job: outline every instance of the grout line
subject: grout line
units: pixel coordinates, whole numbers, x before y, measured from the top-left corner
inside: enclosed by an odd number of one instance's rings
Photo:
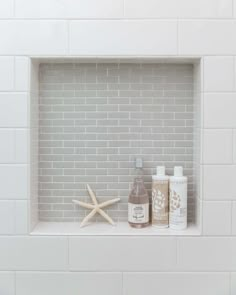
[[[234,236],[233,231],[233,215],[234,201],[231,201],[231,235]]]
[[[126,5],[125,0],[123,0],[123,19],[125,19],[126,10],[125,7],[126,9],[125,5],[125,3]]]
[[[202,58],[205,57],[229,57],[236,56],[233,54],[228,54],[228,55],[220,53],[216,54],[183,54],[179,55],[175,54],[165,54],[167,55],[159,54],[160,55],[156,54],[157,55],[151,54],[143,54],[139,55],[131,54],[122,54],[117,55],[113,54],[97,55],[91,54],[87,55],[85,54],[81,55],[75,54],[65,55],[67,54],[60,54],[56,53],[51,55],[49,54],[40,54],[40,55],[32,53],[33,54],[0,54],[1,57],[16,57],[14,56],[21,57],[27,57],[34,60],[35,59],[41,60],[48,59],[54,60],[59,58],[71,60],[76,59],[90,58],[94,60],[94,59],[98,59],[105,60],[110,58],[119,59],[121,60],[121,62],[127,58],[134,59],[134,60],[139,59],[146,59],[148,60],[153,59],[157,59],[156,63],[161,62],[162,62],[162,59],[175,59],[179,60],[184,63],[186,63],[185,59],[192,59],[197,62]],[[164,61],[168,63],[170,62],[166,61]]]
[[[123,272],[124,274],[135,273],[142,273],[151,274],[155,273],[162,274],[160,273],[169,274],[180,274],[178,273],[185,274],[206,274],[211,273],[209,274],[220,273],[224,273],[228,274],[232,273],[228,270],[230,269],[216,270],[195,270],[197,271],[192,270],[188,271],[187,269],[180,270],[176,270],[172,269],[174,270],[147,270],[149,271],[142,270],[138,271],[134,270],[126,270]],[[117,273],[121,273],[120,269],[113,269],[109,270],[72,270],[69,272],[74,273],[87,273],[85,274],[94,273],[113,273],[111,272]],[[35,270],[27,270],[22,269],[14,271],[17,275],[17,273],[30,273],[28,272],[37,273],[41,273],[41,272],[49,274],[54,272],[63,274],[64,273],[68,273],[67,271],[63,270],[39,270],[41,269]],[[0,271],[0,273],[10,272],[6,271],[2,270],[4,271]],[[198,294],[201,295],[207,295],[205,294]],[[227,295],[225,294],[219,294],[222,295]],[[234,271],[231,272],[234,273]],[[3,295],[5,294],[0,294]],[[56,294],[51,294],[54,295]],[[231,294],[234,295],[236,294]]]
[[[67,52],[69,56],[70,54],[70,21],[67,21]]]
[[[16,0],[13,0],[13,19],[17,18],[16,17]]]
[[[236,131],[234,128],[233,131],[233,163],[236,164]]]
[[[229,293],[230,295],[234,295],[232,292],[232,270],[229,274],[229,285],[230,283],[229,288]]]
[[[15,200],[14,203],[14,234],[16,234],[16,204],[17,200]]]
[[[18,294],[17,293],[16,286],[16,274],[17,274],[15,270],[14,272],[14,295]]]
[[[180,52],[179,47],[179,18],[177,21],[177,53],[179,56],[179,50]]]
[[[121,273],[122,283],[122,294],[125,295],[125,294],[124,291],[125,293],[124,286],[124,272]]]
[[[230,0],[232,1],[232,18],[235,19],[235,4],[234,0]]]
[[[180,238],[176,237],[176,268],[178,268],[179,264],[179,254],[178,256],[179,252],[179,239]]]
[[[190,22],[194,22],[207,21],[211,22],[215,21],[222,22],[222,21],[227,22],[231,22],[235,20],[235,16],[223,17],[218,17],[220,18],[214,17],[181,17],[178,16],[174,17],[160,17],[162,16],[156,17],[126,17],[118,16],[116,17],[83,17],[79,18],[67,17],[62,18],[58,17],[50,17],[52,18],[44,17],[46,18],[40,17],[16,17],[0,18],[0,21],[13,21],[11,22],[18,21],[52,21],[50,22],[57,21],[72,21],[76,22],[95,21],[102,21],[106,22],[111,21],[115,22],[118,21],[159,21],[161,22],[166,21],[174,21],[178,20],[186,22],[188,21]]]
[[[67,255],[68,255],[67,260],[68,258],[67,265],[68,271],[70,271],[70,246],[69,248],[70,244],[70,236],[68,236],[67,239],[67,245],[68,247],[67,252],[68,250]]]
[[[13,75],[13,91],[12,92],[16,91],[16,56],[14,56],[13,67],[14,74]]]

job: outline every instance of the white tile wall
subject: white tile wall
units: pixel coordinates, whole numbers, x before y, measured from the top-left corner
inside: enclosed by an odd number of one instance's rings
[[[168,0],[164,1],[158,0],[125,0],[125,17],[136,18],[175,18],[227,18],[232,16],[232,4],[231,0],[210,0],[206,1],[202,0],[194,1],[196,0],[181,0],[177,1],[173,0]]]
[[[6,1],[2,0],[0,2],[0,19],[10,18],[14,16],[14,0],[10,0]]]
[[[10,91],[14,89],[14,58],[12,57],[0,57],[0,91]]]
[[[69,240],[69,258],[70,270],[85,271],[135,271],[139,269],[146,271],[168,270],[176,266],[176,238],[168,238],[148,237],[144,238],[136,237],[71,237]],[[84,253],[89,253],[89,255],[85,255]]]
[[[232,215],[231,217],[232,206],[231,202],[214,202],[210,201],[212,202],[204,202],[203,207],[203,234],[206,235],[210,235],[214,236],[215,235],[222,236],[227,235],[231,235],[231,225]]]
[[[28,134],[29,130],[27,129],[16,129],[15,132],[15,159],[16,163],[27,163],[28,161]]]
[[[69,273],[62,272],[58,273],[48,273],[36,272],[32,273],[28,272],[22,273],[17,273],[16,278],[16,283],[17,295],[55,295],[75,294],[92,295],[96,294],[111,295],[122,295],[122,273],[77,273],[73,272]]]
[[[64,237],[0,237],[0,270],[37,270],[52,271],[67,270],[68,266],[68,240]]]
[[[69,44],[70,54],[75,55],[154,55],[173,55],[177,54],[177,21],[146,21],[134,20],[132,21],[128,20],[126,21],[73,21],[70,24],[69,34],[70,34]],[[83,42],[78,42],[78,40],[83,40]]]
[[[236,162],[236,130],[234,130],[233,135],[233,160],[235,164]]]
[[[206,165],[204,168],[204,175],[203,190],[204,198],[208,200],[225,200],[236,199],[236,185],[235,187],[236,179],[236,166],[234,165]]]
[[[0,143],[1,141],[0,150],[0,164],[21,163],[27,163],[28,152],[27,143],[27,136],[28,130],[26,129],[19,129],[4,128],[0,129]]]
[[[25,165],[2,165],[4,164],[0,165],[0,199],[27,199],[28,197],[27,184],[27,166]]]
[[[108,0],[100,0],[99,3],[95,0],[89,0],[85,1],[81,0],[60,0],[62,1],[52,0],[53,1],[42,0],[39,2],[33,2],[29,0],[15,0],[16,9],[16,17],[21,18],[56,18],[56,19],[61,18],[121,18],[123,15],[123,1],[121,0],[112,1]]]
[[[235,294],[236,292],[236,273],[232,273],[231,276],[231,295]]]
[[[27,127],[28,123],[27,104],[27,94],[25,93],[0,93],[0,127]]]
[[[15,295],[15,277],[13,272],[0,272],[0,294],[5,295]]]
[[[236,93],[208,93],[204,95],[204,126],[207,128],[236,128],[236,118],[235,114],[236,104]]]
[[[11,163],[14,161],[15,157],[15,133],[13,129],[0,129],[0,143],[1,141],[0,150],[0,163]]]
[[[230,295],[230,275],[227,273],[124,273],[124,295],[129,295],[158,294],[173,295],[171,294],[192,295],[198,295],[202,294],[213,295],[219,294]]]
[[[15,232],[15,201],[0,201],[0,234],[14,234]]]
[[[28,205],[27,201],[23,200],[17,200],[19,201],[11,200],[1,200],[0,203],[0,235],[14,235],[12,234],[20,235],[24,235],[28,233]]]
[[[15,57],[15,90],[18,91],[28,91],[29,89],[29,59],[26,57]]]
[[[233,161],[233,131],[230,129],[205,129],[203,132],[203,163],[206,164],[231,164]]]
[[[182,238],[178,239],[178,269],[184,270],[188,269],[190,271],[215,271],[216,269],[219,271],[230,271],[235,270],[236,266],[236,238],[222,238],[214,237],[209,238],[203,237],[199,239],[191,238]]]
[[[35,20],[31,21],[19,20],[9,20],[7,21],[0,21],[0,29],[1,41],[0,54],[19,55],[29,54],[30,55],[48,55],[53,54],[55,55],[64,54],[67,52],[68,44],[67,39],[68,35],[67,28],[67,23],[64,21],[39,21]],[[7,28],[7,34],[5,33]]]
[[[236,54],[236,21],[231,20],[227,21],[211,20],[188,20],[184,21],[180,21],[179,24],[178,34],[179,54],[184,55],[232,55]]]
[[[205,58],[204,59],[204,90],[207,91],[213,91],[211,92],[220,91],[234,91],[235,87],[235,74],[234,57],[207,57]]]
[[[24,200],[17,200],[19,201],[15,201],[15,233],[18,235],[24,235],[28,233],[28,201]]]
[[[236,202],[233,202],[232,209],[232,234],[235,235],[236,235]]]

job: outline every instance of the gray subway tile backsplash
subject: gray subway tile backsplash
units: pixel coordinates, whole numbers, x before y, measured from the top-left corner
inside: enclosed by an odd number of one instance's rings
[[[172,174],[174,165],[183,165],[189,178],[189,221],[193,218],[194,207],[193,146],[193,66],[189,64],[110,63],[49,63],[40,65],[40,98],[39,109],[40,113],[39,128],[39,216],[42,221],[79,221],[85,216],[86,210],[71,203],[74,198],[90,202],[85,186],[86,182],[90,184],[101,201],[117,196],[121,197],[121,202],[106,209],[115,221],[125,221],[127,214],[127,205],[128,195],[134,175],[134,160],[136,156],[142,157],[144,162],[144,177],[149,193],[151,188],[151,175],[155,173],[155,166],[160,165],[166,165],[168,173]],[[95,217],[94,221],[100,221],[101,217]]]

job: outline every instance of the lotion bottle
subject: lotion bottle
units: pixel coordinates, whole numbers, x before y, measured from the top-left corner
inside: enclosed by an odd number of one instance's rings
[[[183,176],[183,167],[179,166],[175,166],[177,167],[174,167],[174,176],[170,177],[169,183],[170,197],[170,204],[169,221],[169,225],[171,229],[180,230],[187,228],[187,177]]]
[[[169,176],[165,175],[165,167],[163,166],[158,166],[157,169],[157,174],[152,176],[152,225],[158,228],[167,228],[169,225]]]
[[[140,228],[141,228],[145,227],[149,225],[149,197],[146,188],[145,188],[142,176],[142,167],[143,167],[141,158],[137,158],[136,161],[136,176],[134,180],[133,187],[131,191],[129,196],[128,207],[128,221],[131,227]]]

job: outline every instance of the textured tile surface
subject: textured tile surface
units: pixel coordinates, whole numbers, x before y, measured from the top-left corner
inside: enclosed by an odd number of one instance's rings
[[[232,4],[231,0],[197,0],[199,1],[191,0],[181,0],[177,1],[173,0],[168,0],[164,1],[160,0],[125,0],[125,16],[127,17],[140,18],[144,17],[151,18],[167,17],[168,18],[172,17],[181,18],[217,18],[232,17]]]
[[[204,173],[203,194],[205,199],[208,200],[235,200],[236,198],[236,189],[235,185],[236,179],[236,165],[206,165],[204,168]],[[225,183],[224,178],[227,182],[227,186]]]
[[[203,163],[206,164],[231,164],[233,161],[233,131],[230,129],[205,129],[203,132]]]
[[[70,37],[69,42],[69,53],[72,55],[101,55],[114,56],[131,55],[135,56],[142,55],[177,55],[177,22],[173,20],[124,20],[113,20],[105,21],[97,20],[89,21],[71,21],[69,29],[69,33]],[[78,42],[81,38],[84,42]]]
[[[179,33],[178,37],[179,47],[179,54],[184,55],[234,55],[236,52],[236,20],[227,20],[223,21],[217,20],[203,20],[199,21],[191,20],[184,20],[179,22]]]
[[[31,273],[27,272],[25,273],[17,273],[16,277],[16,281],[17,295],[55,295],[76,294],[91,295],[96,294],[111,295],[122,295],[122,273],[105,273],[101,272],[97,273],[69,273],[64,272],[58,273],[52,272],[48,273],[38,272]]]
[[[89,0],[85,1],[81,0],[59,0],[61,1],[53,0],[49,1],[43,0],[34,3],[30,0],[16,0],[15,3],[16,16],[22,18],[50,18],[54,19],[61,18],[83,18],[119,18],[123,16],[123,0],[109,1],[111,0],[100,0],[99,2],[96,0]]]
[[[15,280],[14,273],[12,272],[0,272],[0,288],[1,294],[6,295],[15,295]]]
[[[203,237],[198,239],[192,238],[181,238],[177,240],[178,246],[177,245],[178,251],[178,268],[184,270],[188,269],[194,271],[213,271],[217,269],[219,271],[230,271],[236,269],[236,261],[235,257],[236,251],[236,240],[235,238],[209,237]]]
[[[12,91],[14,86],[14,58],[12,57],[0,57],[0,91]],[[0,1],[2,2],[0,5],[6,1]],[[1,13],[1,7],[0,9],[0,15]]]
[[[1,21],[0,22],[0,29],[1,41],[0,54],[15,55],[34,55],[32,54],[41,55],[50,55],[65,54],[68,48],[67,43],[67,35],[68,37],[67,25],[65,21],[38,21],[12,20]],[[21,35],[21,38],[17,38],[18,35]],[[5,32],[7,27],[7,33]]]
[[[231,235],[231,222],[232,218],[231,214],[232,206],[231,202],[204,202],[203,207],[203,234],[206,235]]]
[[[24,237],[14,236],[16,237],[1,237],[0,240],[0,270],[36,270],[53,271],[66,270],[68,266],[68,240],[64,237],[32,237],[28,236]]]
[[[206,57],[204,60],[204,85],[205,91],[233,91],[234,89],[234,57]]]
[[[90,63],[86,64],[41,64],[40,69],[40,101],[39,152],[40,156],[39,171],[39,207],[41,220],[62,221],[72,221],[81,219],[86,211],[72,204],[72,198],[84,200],[88,198],[84,184],[89,183],[96,192],[99,199],[104,200],[118,195],[122,198],[121,202],[109,208],[109,214],[116,220],[127,220],[127,199],[134,174],[134,160],[136,156],[141,156],[144,161],[144,178],[146,186],[150,192],[151,186],[151,175],[155,173],[155,166],[160,165],[165,165],[169,174],[173,172],[173,165],[183,165],[185,174],[189,177],[189,218],[194,218],[193,213],[194,202],[193,197],[193,70],[192,65],[170,64],[127,64],[111,63],[103,64]]]
[[[177,294],[186,295],[201,295],[199,294],[206,295],[204,294],[211,295],[219,294],[230,295],[230,275],[227,273],[124,273],[124,295],[133,295],[154,294],[161,293],[167,295]]]
[[[130,237],[94,237],[69,237],[69,267],[71,271],[98,271],[96,270],[105,271],[136,271],[141,269],[145,271],[158,271],[162,270],[169,271],[176,267],[176,238],[172,237]],[[121,253],[121,255],[114,255],[114,253]],[[148,249],[144,254],[143,249]]]

